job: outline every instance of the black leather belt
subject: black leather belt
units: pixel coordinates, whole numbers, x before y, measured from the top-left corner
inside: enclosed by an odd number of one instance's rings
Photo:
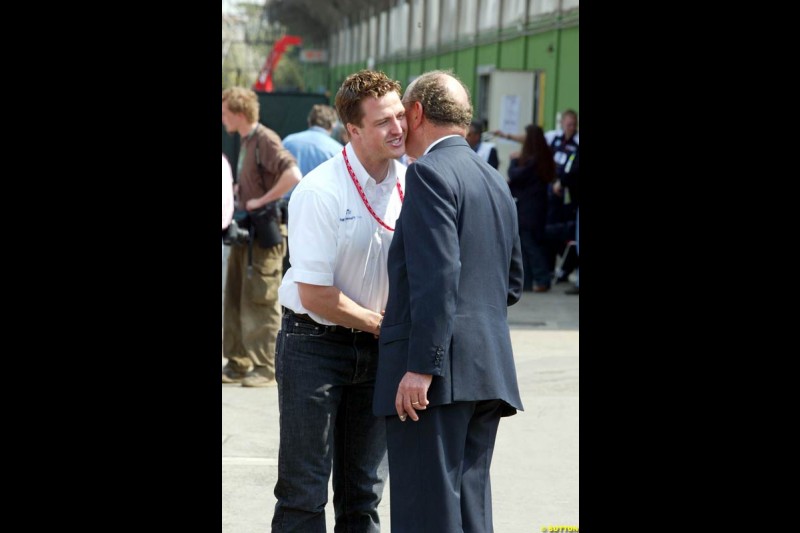
[[[288,317],[292,320],[316,326],[323,329],[327,332],[334,333],[347,334],[351,335],[369,333],[354,328],[350,328],[338,325],[329,325],[321,324],[313,320],[309,315],[296,313],[285,307],[284,315]]]

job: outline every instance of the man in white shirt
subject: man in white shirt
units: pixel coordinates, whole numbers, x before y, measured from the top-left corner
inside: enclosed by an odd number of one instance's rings
[[[280,412],[280,446],[275,510],[271,531],[324,531],[328,481],[333,468],[333,501],[337,530],[363,533],[380,531],[378,510],[388,473],[384,419],[372,415],[372,399],[377,366],[379,330],[388,295],[387,255],[403,200],[406,168],[396,160],[405,153],[406,120],[398,83],[379,72],[363,70],[347,77],[336,96],[336,109],[351,139],[342,152],[316,167],[296,187],[290,199],[288,234],[291,264],[279,289],[279,302],[286,308],[277,341],[276,362]]]

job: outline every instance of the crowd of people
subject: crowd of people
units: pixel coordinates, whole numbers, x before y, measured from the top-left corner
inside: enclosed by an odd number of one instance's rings
[[[579,190],[579,141],[577,113],[570,108],[561,113],[560,128],[546,132],[534,124],[527,125],[523,134],[510,133],[497,130],[493,132],[496,137],[522,142],[522,150],[512,153],[508,172],[510,185],[517,203],[526,273],[525,291],[544,292],[551,290],[551,284],[569,281],[571,272],[575,271],[575,286],[565,291],[566,294],[579,294],[579,236],[578,232]]]
[[[324,532],[328,485],[331,480],[336,531],[380,532],[378,509],[387,480],[390,484],[391,529],[396,532],[493,531],[490,466],[500,420],[522,409],[506,311],[527,291],[545,292],[571,268],[566,261],[554,264],[563,244],[577,238],[577,114],[562,112],[561,131],[551,135],[532,123],[523,134],[495,132],[496,136],[520,141],[521,151],[512,154],[507,179],[498,172],[497,146],[484,140],[485,123],[473,119],[470,91],[451,71],[428,71],[404,88],[380,71],[362,70],[345,78],[335,97],[335,107],[315,104],[307,117],[308,129],[283,138],[260,122],[257,93],[238,86],[222,92],[222,123],[242,140],[237,162],[223,158],[223,235],[235,224],[244,229],[240,239],[230,238],[223,308],[223,383],[239,383],[245,387],[278,387],[280,443],[272,532]],[[284,238],[263,248],[259,239],[260,217],[269,217]]]

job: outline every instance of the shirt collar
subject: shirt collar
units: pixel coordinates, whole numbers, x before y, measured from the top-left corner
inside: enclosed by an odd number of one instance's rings
[[[259,124],[257,123],[256,125],[247,136],[244,137],[243,141],[246,142],[253,138],[255,136],[256,132],[258,129]]]
[[[453,135],[448,135],[436,140],[428,146],[428,147],[422,155],[424,155],[428,153],[435,145],[444,140],[453,137],[464,137],[456,134],[451,134]]]
[[[364,188],[371,178],[361,163],[352,147],[351,143],[349,141],[345,148],[347,156],[347,158],[354,173],[362,188]],[[394,161],[390,160],[388,173],[385,179],[380,183],[375,185],[380,186],[385,184],[388,182],[394,183],[396,176]],[[347,169],[343,160],[341,164],[345,165],[345,171],[347,174]]]

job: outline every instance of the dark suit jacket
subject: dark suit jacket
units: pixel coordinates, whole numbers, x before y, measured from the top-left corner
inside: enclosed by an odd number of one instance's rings
[[[373,408],[376,415],[396,415],[394,403],[399,383],[406,371],[435,375],[427,396],[433,406],[455,402],[500,399],[508,404],[504,417],[523,409],[519,393],[507,319],[507,306],[516,303],[521,296],[523,277],[516,208],[505,180],[472,150],[464,138],[452,137],[440,142],[407,169],[405,198],[388,256],[389,294],[380,336],[380,350]]]

